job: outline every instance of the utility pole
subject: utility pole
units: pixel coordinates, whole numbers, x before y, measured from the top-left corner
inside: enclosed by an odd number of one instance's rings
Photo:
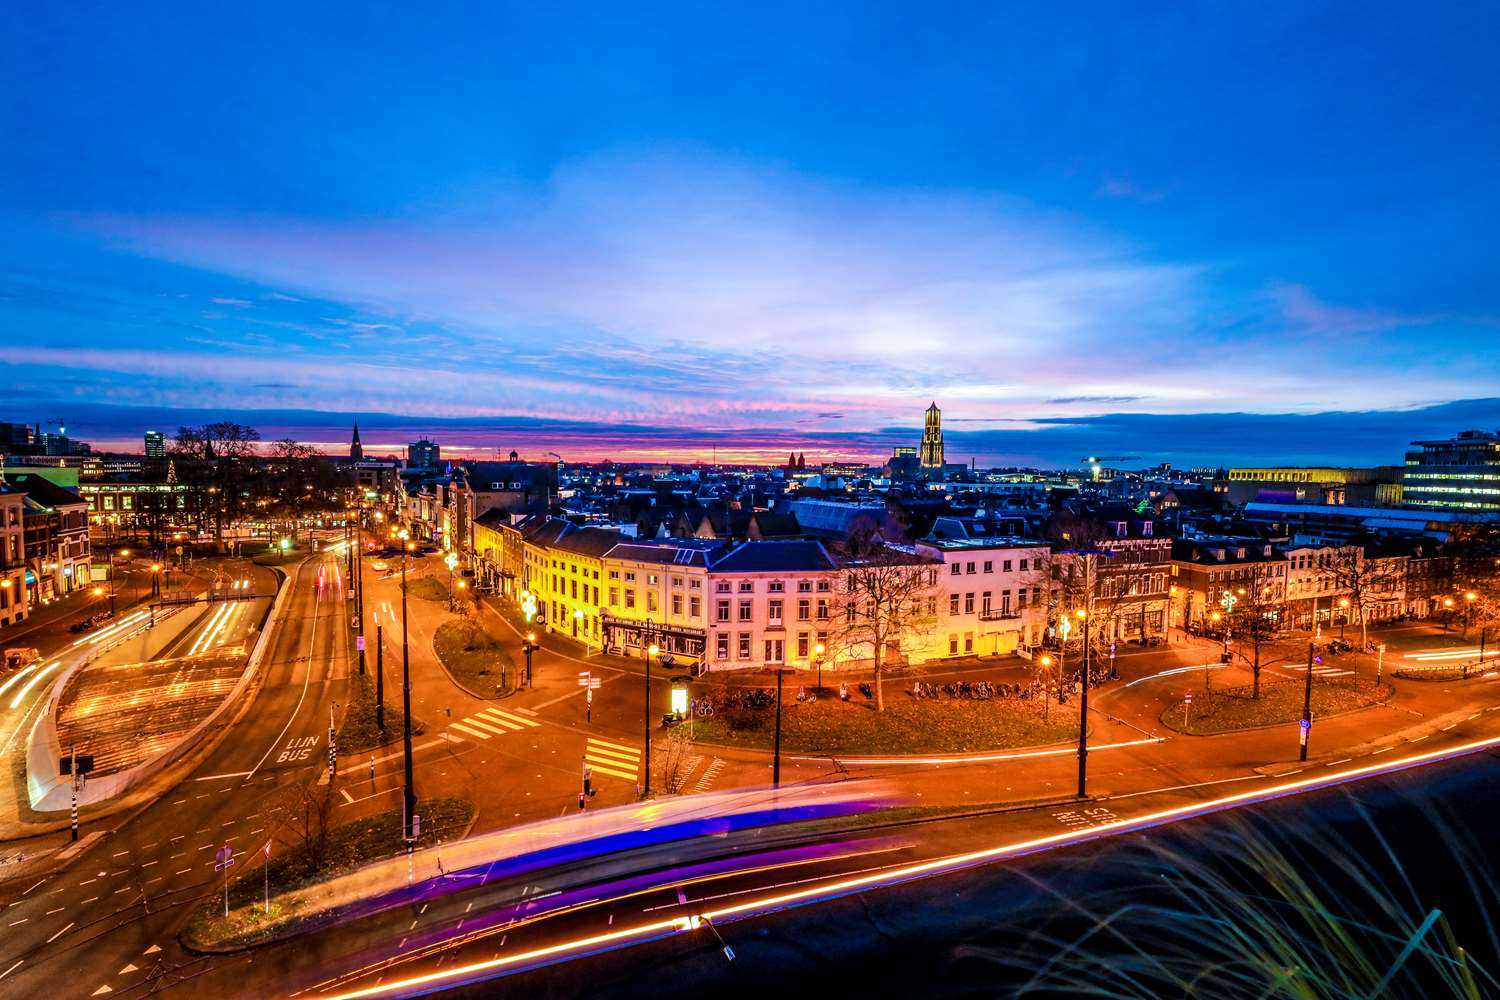
[[[413,818],[416,814],[416,795],[414,787],[411,718],[411,687],[407,616],[407,566],[409,549],[404,547],[402,557],[402,582],[401,591],[402,639],[403,705],[403,745],[405,788],[404,793],[404,809],[407,820],[406,835],[409,843],[414,842],[415,836],[412,832]],[[409,546],[409,542],[403,540],[403,544]]]
[[[1079,721],[1078,768],[1078,784],[1077,797],[1082,798],[1086,797],[1087,757],[1087,722],[1089,679],[1089,672],[1091,664],[1090,643],[1091,622],[1088,617],[1087,609],[1080,609],[1078,613],[1083,627],[1083,647],[1081,677]]]
[[[328,759],[329,781],[331,785],[336,777],[337,747],[337,734],[335,726],[335,713],[338,706],[337,702],[330,702],[329,713],[328,746]]]
[[[781,764],[781,749],[783,674],[782,666],[778,664],[776,672],[777,679],[776,696],[774,745],[773,758],[773,788],[779,788]]]
[[[1305,762],[1308,757],[1308,743],[1312,724],[1310,702],[1312,687],[1315,644],[1311,642],[1309,644],[1305,678],[1304,701],[1302,716],[1300,723],[1300,751],[1299,760]]]
[[[385,733],[385,717],[383,700],[384,694],[383,671],[383,626],[377,623],[376,674],[376,716],[377,726],[381,732]]]
[[[653,643],[647,647],[646,653],[644,678],[645,682],[644,739],[644,778],[642,799],[649,799],[651,776],[651,722],[652,718],[650,681],[651,677],[651,659],[658,651],[658,647]]]

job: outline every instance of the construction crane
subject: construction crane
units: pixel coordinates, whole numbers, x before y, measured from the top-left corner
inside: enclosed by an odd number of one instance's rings
[[[1119,456],[1093,456],[1087,457],[1082,460],[1084,464],[1092,465],[1107,462],[1114,462],[1139,460],[1141,456],[1133,455],[1121,455]]]

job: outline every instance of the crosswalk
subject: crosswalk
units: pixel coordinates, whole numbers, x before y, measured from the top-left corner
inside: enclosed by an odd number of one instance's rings
[[[700,777],[694,789],[695,792],[704,792],[709,790],[713,782],[725,766],[725,760],[715,757]]]
[[[1312,669],[1312,673],[1315,678],[1331,678],[1353,676],[1356,671],[1326,664],[1324,665],[1315,665]],[[1305,679],[1305,668],[1293,668],[1281,668],[1273,672],[1284,678],[1295,680]]]
[[[594,737],[588,737],[585,749],[585,760],[593,772],[616,777],[634,782],[638,781],[641,750],[627,745]]]
[[[485,741],[497,736],[503,736],[530,728],[537,728],[541,724],[523,715],[495,707],[490,707],[481,712],[451,724],[449,728],[472,740]]]

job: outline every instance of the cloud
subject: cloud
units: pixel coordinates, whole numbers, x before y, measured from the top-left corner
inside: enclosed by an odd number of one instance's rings
[[[1331,304],[1320,299],[1302,284],[1273,284],[1270,295],[1279,308],[1282,318],[1293,330],[1315,336],[1367,334],[1438,323],[1445,318],[1440,315],[1411,314],[1379,307],[1354,307]]]
[[[243,299],[228,297],[211,297],[210,301],[216,304],[244,308],[249,308],[252,304],[250,301]]]

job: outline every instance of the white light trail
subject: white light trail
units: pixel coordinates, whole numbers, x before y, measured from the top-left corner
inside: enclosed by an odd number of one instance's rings
[[[60,665],[60,661],[55,661],[34,674],[30,679],[16,694],[9,707],[13,709],[19,708],[29,693],[43,678],[54,670]]]

